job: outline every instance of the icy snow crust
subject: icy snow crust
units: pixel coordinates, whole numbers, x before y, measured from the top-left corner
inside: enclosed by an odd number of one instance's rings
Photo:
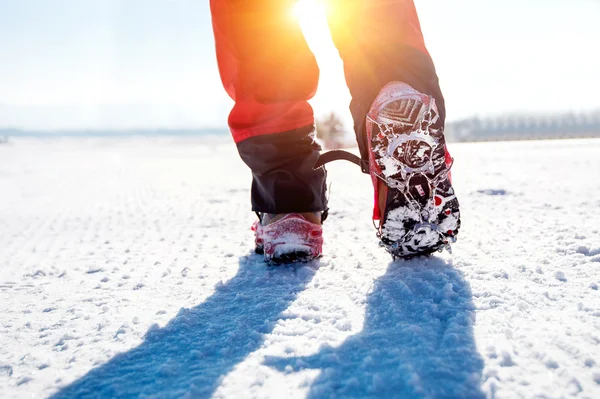
[[[252,251],[252,214],[249,210],[249,174],[230,142],[134,138],[112,139],[16,140],[0,147],[0,393],[3,398],[42,397],[64,398],[161,397],[256,397],[289,398],[369,397],[432,398],[600,397],[600,212],[600,140],[578,141],[452,144],[454,186],[461,201],[463,224],[452,256],[445,254],[394,262],[378,244],[370,220],[372,193],[368,176],[359,174],[353,165],[340,163],[329,166],[332,185],[330,218],[325,222],[324,258],[303,266],[268,267]]]

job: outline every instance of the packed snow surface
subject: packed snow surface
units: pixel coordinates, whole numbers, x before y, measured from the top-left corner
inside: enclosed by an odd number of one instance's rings
[[[600,398],[600,140],[456,144],[449,147],[455,159],[453,178],[464,221],[453,253],[394,262],[378,244],[370,221],[372,192],[369,178],[351,164],[337,163],[329,167],[331,186],[330,215],[324,226],[324,258],[306,265],[268,267],[253,253],[249,199],[250,174],[229,141],[199,139],[100,139],[15,140],[0,147],[0,394],[3,398],[224,397],[317,398],[344,397],[455,398]]]

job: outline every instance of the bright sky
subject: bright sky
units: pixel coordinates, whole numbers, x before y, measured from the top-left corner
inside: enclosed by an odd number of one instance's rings
[[[180,128],[224,126],[231,103],[221,87],[215,60],[208,0],[0,0],[0,125],[34,129],[168,127]],[[599,108],[600,72],[600,0],[416,0],[427,44],[436,64],[447,101],[449,119],[511,112],[581,110]],[[345,111],[349,97],[345,88],[339,59],[322,28],[323,18],[305,9],[304,27],[313,48],[319,59],[322,71],[319,92],[313,103],[318,114],[333,110]]]

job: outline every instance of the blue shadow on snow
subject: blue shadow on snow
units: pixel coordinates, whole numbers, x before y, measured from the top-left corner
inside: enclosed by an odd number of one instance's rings
[[[181,397],[209,398],[220,384],[220,378],[230,372],[234,367],[262,345],[264,335],[270,333],[282,313],[313,278],[319,266],[319,261],[300,267],[267,268],[260,256],[252,255],[241,258],[238,274],[226,283],[217,286],[215,293],[198,306],[183,310],[163,328],[150,329],[141,345],[117,356],[53,395],[52,399],[67,398]]]
[[[289,373],[304,369],[320,369],[321,373],[312,384],[308,398],[350,397],[355,398],[486,398],[481,389],[483,362],[476,348],[473,333],[475,314],[470,287],[460,272],[442,259],[431,257],[391,263],[384,275],[376,280],[367,300],[365,319],[362,332],[348,338],[340,347],[334,348],[327,346],[315,355],[304,357],[265,358],[265,364]]]

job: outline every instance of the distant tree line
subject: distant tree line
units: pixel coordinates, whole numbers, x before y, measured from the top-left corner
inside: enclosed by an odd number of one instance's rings
[[[600,110],[587,113],[566,113],[551,115],[509,115],[491,118],[472,118],[450,123],[446,127],[446,136],[449,141],[485,141],[508,140],[554,139],[567,138],[579,138],[600,137]]]
[[[475,117],[446,124],[445,134],[448,141],[488,141],[581,138],[600,137],[600,110],[584,113],[569,113],[538,115],[509,115],[483,118]],[[186,136],[209,135],[228,135],[227,128],[171,129],[95,130],[84,129],[78,130],[46,131],[25,130],[9,128],[0,128],[0,144],[7,144],[10,137],[108,137],[151,136]],[[326,149],[346,148],[355,145],[354,135],[344,123],[340,115],[335,112],[331,112],[316,118],[316,137]]]

